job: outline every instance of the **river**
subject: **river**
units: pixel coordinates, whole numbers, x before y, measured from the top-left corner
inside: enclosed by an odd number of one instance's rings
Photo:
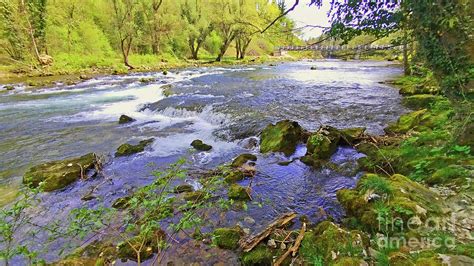
[[[258,154],[257,173],[253,187],[254,199],[260,206],[251,203],[247,211],[228,214],[224,225],[243,224],[243,217],[250,217],[258,223],[246,226],[252,231],[257,230],[282,212],[292,210],[311,219],[318,219],[315,210],[319,209],[336,218],[344,214],[335,197],[335,192],[339,189],[354,186],[360,173],[341,174],[330,169],[314,170],[297,161],[287,166],[278,165],[279,162],[291,159],[279,154],[259,155],[257,147],[248,147],[249,138],[258,138],[258,133],[268,124],[284,119],[296,120],[307,130],[315,130],[324,124],[340,128],[365,127],[370,134],[383,134],[383,128],[406,111],[400,104],[401,99],[397,90],[381,83],[403,73],[401,68],[388,62],[323,60],[282,63],[275,66],[257,65],[253,66],[194,68],[170,71],[167,76],[161,73],[135,73],[130,75],[97,77],[75,85],[59,84],[53,88],[33,89],[19,86],[14,90],[0,93],[0,203],[9,201],[21,182],[21,177],[28,167],[44,162],[82,155],[91,152],[107,155],[106,175],[113,177],[113,182],[95,191],[109,203],[148,183],[153,179],[149,165],[164,166],[185,156],[193,167],[207,169],[229,161],[242,152]],[[42,202],[36,213],[38,223],[64,218],[69,210],[83,206],[95,207],[96,200],[84,202],[79,199],[92,187],[103,181],[93,179],[77,182],[63,190],[42,195]],[[119,145],[126,142],[134,142],[151,137],[155,138],[153,144],[142,153],[130,157],[114,158],[113,154]],[[354,168],[355,160],[362,155],[350,148],[341,147],[331,159],[335,164],[345,164],[347,169]],[[195,139],[201,139],[215,148],[208,152],[190,152],[190,143]],[[137,121],[124,125],[118,125],[118,118],[122,113],[132,117]],[[292,157],[297,157],[306,153],[303,144]],[[155,80],[149,83],[140,82],[143,78]],[[45,258],[52,260],[57,258],[51,254]]]

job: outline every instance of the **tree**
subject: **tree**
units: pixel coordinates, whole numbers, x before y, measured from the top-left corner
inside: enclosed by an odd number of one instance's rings
[[[231,0],[227,1],[223,0],[217,0],[214,5],[215,9],[220,11],[219,16],[216,16],[213,22],[213,27],[221,38],[222,41],[216,61],[221,61],[222,58],[230,45],[237,35],[238,33],[238,26],[236,22],[236,17],[238,6],[237,0]]]
[[[205,40],[212,30],[211,24],[209,16],[211,12],[208,10],[210,3],[209,1],[198,1],[186,0],[181,6],[181,17],[185,20],[186,24],[186,31],[187,39],[192,59],[197,60],[198,58],[198,52]]]
[[[137,34],[137,28],[135,22],[135,13],[137,6],[137,0],[111,0],[113,9],[114,23],[119,39],[121,52],[123,57],[123,61],[125,65],[130,69],[134,69],[134,67],[130,65],[128,58],[131,50],[133,41]]]
[[[401,31],[405,33],[404,44],[407,45],[408,33],[411,33],[418,44],[418,52],[425,60],[428,66],[434,73],[446,95],[452,97],[462,96],[470,92],[468,85],[473,78],[473,57],[471,52],[474,45],[472,35],[472,1],[463,0],[451,1],[422,1],[408,0],[378,1],[365,0],[361,1],[331,1],[332,26],[330,33],[346,40],[360,34],[367,33],[377,36],[383,36],[396,31]],[[321,0],[312,0],[310,4],[321,6]]]

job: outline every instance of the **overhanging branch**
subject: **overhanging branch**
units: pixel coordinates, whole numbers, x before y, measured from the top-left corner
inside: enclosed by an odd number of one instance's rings
[[[295,2],[293,6],[284,12],[276,18],[266,27],[260,32],[263,33],[268,29],[280,19],[285,16],[290,12],[294,10],[299,3],[299,0],[295,0]]]

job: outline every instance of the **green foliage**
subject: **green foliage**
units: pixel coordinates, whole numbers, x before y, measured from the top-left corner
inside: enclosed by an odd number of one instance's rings
[[[380,176],[372,174],[367,174],[361,181],[358,185],[362,191],[372,191],[378,194],[384,195],[387,196],[391,196],[393,193],[393,189],[390,183],[384,178]]]

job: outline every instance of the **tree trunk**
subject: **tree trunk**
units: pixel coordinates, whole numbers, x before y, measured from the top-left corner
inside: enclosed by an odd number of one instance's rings
[[[129,36],[124,39],[122,39],[121,43],[121,47],[124,63],[129,69],[130,70],[131,70],[135,68],[131,65],[130,65],[128,60],[129,54],[131,47],[133,39],[131,36]]]
[[[403,57],[404,73],[407,77],[408,76],[411,74],[409,62],[408,57],[408,36],[406,31],[404,31],[404,35],[403,50]]]

